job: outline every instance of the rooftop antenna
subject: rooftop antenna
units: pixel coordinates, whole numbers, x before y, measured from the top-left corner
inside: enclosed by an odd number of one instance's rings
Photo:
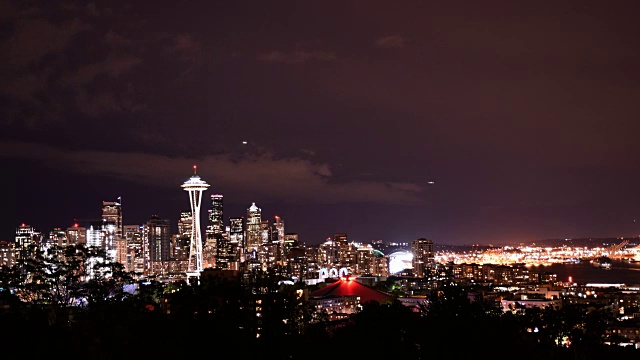
[[[194,164],[193,167],[194,171],[194,175],[197,175],[197,170],[196,172],[197,168],[197,165]]]

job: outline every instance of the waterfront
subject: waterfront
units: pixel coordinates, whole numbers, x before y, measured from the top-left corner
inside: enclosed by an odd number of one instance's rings
[[[580,284],[597,283],[636,285],[640,285],[640,262],[613,261],[610,269],[605,269],[593,266],[589,261],[581,261],[580,263],[572,264],[554,264],[543,266],[532,267],[530,272],[551,273],[556,273],[559,281],[568,282],[570,277],[572,277],[572,282]]]

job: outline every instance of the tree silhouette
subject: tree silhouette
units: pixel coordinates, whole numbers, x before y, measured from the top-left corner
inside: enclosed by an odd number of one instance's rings
[[[496,353],[517,353],[520,359],[572,359],[586,360],[613,356],[617,359],[637,358],[640,350],[603,345],[603,337],[614,318],[609,308],[591,309],[565,303],[556,308],[521,307],[504,313],[495,302],[485,299],[482,289],[455,283],[445,283],[427,295],[427,302],[418,313],[398,301],[383,304],[373,301],[362,304],[359,312],[342,321],[327,321],[326,314],[311,307],[305,296],[310,290],[303,282],[289,284],[274,270],[247,273],[226,271],[205,271],[197,283],[148,281],[134,282],[121,265],[110,260],[101,250],[78,245],[61,248],[29,249],[30,257],[22,257],[16,266],[0,268],[0,326],[3,343],[10,344],[2,355],[11,359],[19,356],[44,357],[60,354],[69,359],[103,359],[151,357],[182,357],[197,356],[212,346],[233,349],[235,358],[268,359],[318,359],[327,357],[326,345],[331,344],[331,358],[378,358],[395,357],[415,359],[432,357],[434,349],[439,349],[451,357],[494,357]],[[125,291],[127,285],[134,285],[135,291]]]

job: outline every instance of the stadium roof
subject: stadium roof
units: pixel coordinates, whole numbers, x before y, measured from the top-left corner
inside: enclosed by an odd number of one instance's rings
[[[344,280],[339,280],[320,289],[313,291],[310,295],[311,298],[328,298],[333,297],[356,296],[360,296],[360,303],[363,304],[370,301],[376,301],[380,303],[388,302],[393,300],[394,296],[374,289],[362,284],[355,280],[349,279]]]

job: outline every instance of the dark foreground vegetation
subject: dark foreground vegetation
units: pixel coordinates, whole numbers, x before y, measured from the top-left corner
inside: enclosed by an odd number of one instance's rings
[[[301,283],[293,285],[280,284],[277,276],[271,273],[254,273],[249,276],[204,276],[199,283],[189,284],[183,281],[164,283],[151,281],[135,282],[117,263],[99,262],[92,266],[93,278],[85,282],[87,259],[97,255],[89,249],[76,247],[62,250],[58,256],[40,254],[16,266],[0,270],[0,359],[45,359],[52,358],[77,359],[162,359],[196,357],[203,358],[260,359],[427,359],[439,356],[455,358],[576,359],[640,359],[640,350],[613,345],[604,345],[604,341],[620,342],[624,339],[607,338],[605,332],[612,315],[607,310],[587,309],[568,305],[555,309],[522,309],[518,315],[503,312],[492,303],[481,299],[469,300],[467,289],[451,284],[429,294],[429,306],[414,311],[396,300],[385,303],[370,302],[363,305],[360,312],[344,320],[330,322],[309,305],[304,294],[311,290]],[[130,284],[137,284],[136,291],[126,291]]]

